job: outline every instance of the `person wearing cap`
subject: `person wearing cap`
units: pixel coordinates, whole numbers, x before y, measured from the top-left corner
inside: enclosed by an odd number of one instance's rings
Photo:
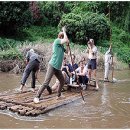
[[[94,44],[94,39],[90,39],[87,44],[88,44],[87,50],[88,56],[88,75],[89,83],[90,83],[92,72],[94,77],[94,78],[96,82],[96,88],[94,89],[98,90],[99,89],[98,84],[97,77],[96,76],[97,62],[97,55],[98,51],[96,46]]]
[[[105,64],[104,62],[105,70],[104,77],[104,81],[107,82],[109,81],[108,76],[109,76],[110,66],[112,63],[112,57],[111,44],[110,46],[106,53],[105,54]]]
[[[35,89],[35,84],[37,76],[37,73],[39,69],[40,60],[40,56],[39,55],[35,53],[33,49],[31,49],[27,52],[26,57],[26,63],[27,65],[24,71],[21,81],[21,85],[19,90],[20,90],[21,93],[23,90],[28,77],[29,77],[29,76],[32,71],[32,78],[31,87],[31,91],[33,91],[34,93]]]
[[[41,86],[36,95],[36,96],[33,101],[35,102],[33,103],[39,103],[40,98],[42,94],[45,89],[49,84],[53,75],[55,75],[57,79],[58,79],[60,83],[57,93],[57,99],[59,99],[63,97],[61,94],[62,87],[64,86],[64,81],[65,83],[64,79],[61,69],[62,64],[64,56],[64,52],[67,53],[68,53],[69,47],[69,42],[68,38],[66,34],[66,28],[64,27],[62,28],[63,32],[61,32],[58,34],[58,38],[56,39],[55,40],[53,44],[53,51],[51,59],[49,62],[47,71],[43,85]],[[64,44],[66,44],[66,49],[64,48]],[[51,89],[50,87],[50,91],[52,91]]]

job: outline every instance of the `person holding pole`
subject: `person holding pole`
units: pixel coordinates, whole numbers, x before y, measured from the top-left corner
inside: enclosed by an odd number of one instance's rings
[[[104,62],[105,69],[104,78],[104,82],[109,82],[109,77],[108,79],[110,69],[110,65],[112,65],[112,53],[111,44],[110,46],[106,53],[105,54],[105,64]]]
[[[26,63],[27,65],[25,69],[22,77],[21,84],[19,91],[22,92],[23,92],[24,87],[28,77],[29,77],[29,76],[32,71],[32,80],[31,87],[32,85],[31,91],[33,91],[34,93],[35,89],[35,84],[39,68],[40,60],[40,56],[39,55],[35,53],[33,49],[31,49],[27,52],[26,57]]]
[[[96,81],[96,86],[95,90],[98,90],[99,88],[96,74],[97,64],[97,52],[98,52],[97,48],[94,44],[94,39],[90,39],[87,44],[88,44],[87,50],[88,56],[88,60],[89,58],[88,63],[88,74],[89,84],[90,82],[92,73],[93,73],[95,81]]]
[[[66,28],[64,27],[62,28],[63,32],[61,32],[58,34],[58,38],[54,41],[53,46],[53,53],[50,61],[49,62],[47,71],[43,85],[42,85],[38,91],[36,96],[33,101],[35,102],[33,103],[39,103],[40,98],[42,94],[45,89],[46,88],[47,88],[50,82],[53,75],[55,75],[59,81],[60,83],[60,85],[58,89],[57,99],[60,99],[62,97],[61,94],[62,87],[64,86],[64,79],[61,69],[62,64],[64,56],[64,52],[67,53],[68,53],[69,47],[69,40],[66,34]],[[64,48],[64,44],[66,44],[66,49]],[[51,89],[50,87],[50,91],[52,91]]]

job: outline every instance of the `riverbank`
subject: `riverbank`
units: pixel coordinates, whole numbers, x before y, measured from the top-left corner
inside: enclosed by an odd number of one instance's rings
[[[44,45],[42,41],[38,41],[40,42],[35,42],[32,44],[33,43],[27,44],[27,43],[21,46],[16,46],[18,47],[14,50],[13,50],[16,54],[14,55],[16,56],[11,59],[1,59],[0,62],[0,71],[4,72],[8,72],[19,73],[23,72],[24,69],[26,65],[25,62],[25,56],[27,51],[31,48],[33,48],[36,52],[37,53],[42,57],[40,66],[40,70],[42,71],[46,71],[48,63],[51,57],[52,51],[52,43],[44,43]],[[85,50],[86,51],[85,45],[84,47],[77,45],[72,45],[71,43],[72,54],[75,54],[76,56],[76,62],[78,63],[80,60],[82,56],[87,57]],[[114,62],[114,68],[115,70],[119,70],[128,69],[128,65],[118,60],[116,56],[115,55],[113,60]],[[98,60],[98,70],[103,70],[104,68],[104,54],[100,52],[100,48],[99,47]],[[68,62],[70,62],[70,57],[71,56],[67,55]],[[17,51],[17,52],[15,51],[16,49]],[[17,54],[18,51],[18,56]]]

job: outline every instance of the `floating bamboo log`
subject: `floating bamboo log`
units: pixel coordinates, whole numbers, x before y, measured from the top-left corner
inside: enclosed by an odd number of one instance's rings
[[[72,91],[66,91],[62,92],[65,97],[65,98],[58,100],[56,98],[58,93],[54,92],[50,95],[49,96],[47,91],[46,91],[42,94],[40,99],[40,103],[36,104],[33,101],[33,100],[36,95],[37,91],[34,93],[30,91],[26,91],[22,93],[17,93],[14,91],[8,91],[3,94],[0,94],[0,109],[2,110],[6,110],[6,109],[13,112],[18,114],[22,116],[35,116],[46,113],[47,112],[63,105],[67,104],[76,100],[82,97],[80,95],[78,92]],[[88,91],[83,91],[84,96],[88,95]],[[71,86],[71,87],[75,88],[75,86]]]

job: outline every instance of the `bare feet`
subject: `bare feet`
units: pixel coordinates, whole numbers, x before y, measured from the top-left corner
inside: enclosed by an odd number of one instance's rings
[[[99,89],[99,87],[97,83],[95,90],[98,91]]]
[[[65,98],[65,97],[62,93],[61,96],[60,96],[55,99],[60,100]]]

